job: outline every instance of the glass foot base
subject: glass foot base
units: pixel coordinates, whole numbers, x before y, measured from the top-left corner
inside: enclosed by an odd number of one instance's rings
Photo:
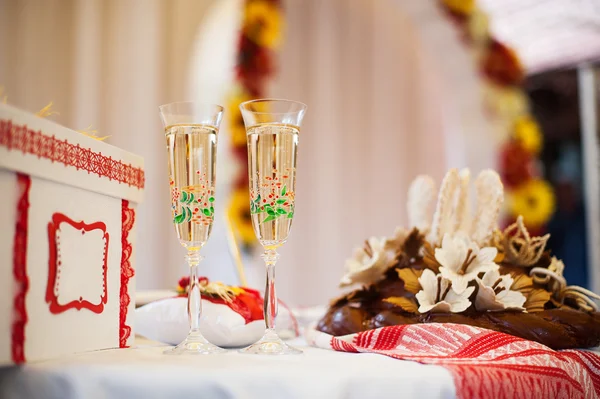
[[[276,333],[267,332],[263,338],[250,346],[240,350],[239,353],[250,354],[275,355],[303,354],[304,353],[300,350],[290,346],[283,342]]]
[[[215,345],[209,342],[200,334],[189,334],[185,340],[175,347],[162,352],[168,355],[201,355],[221,353],[227,352],[226,350]]]

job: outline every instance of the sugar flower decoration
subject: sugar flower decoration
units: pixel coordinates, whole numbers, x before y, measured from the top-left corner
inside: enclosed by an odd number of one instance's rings
[[[480,249],[478,245],[474,242],[469,240],[465,235],[459,234],[453,236],[446,234],[442,241],[442,247],[435,250],[435,257],[441,266],[439,269],[442,277],[451,281],[453,288],[457,293],[461,293],[466,290],[469,282],[474,280],[479,273],[486,272],[492,270],[498,270],[499,266],[494,261],[497,254],[497,249],[492,247],[485,247]]]
[[[418,311],[421,313],[431,312],[454,313],[460,313],[470,307],[471,303],[469,298],[476,287],[469,287],[459,293],[454,290],[452,282],[444,278],[439,274],[436,276],[431,270],[426,269],[419,279],[422,289],[415,295],[420,305]]]
[[[355,249],[353,257],[347,260],[345,265],[346,273],[342,278],[339,286],[343,287],[358,283],[365,284],[370,284],[380,279],[388,268],[393,265],[408,233],[403,229],[397,229],[392,237],[388,238],[382,237],[371,237],[365,243],[364,247]]]
[[[509,275],[502,275],[496,270],[490,270],[484,274],[481,279],[476,279],[479,288],[475,302],[475,307],[479,310],[498,311],[507,309],[511,309],[523,311],[525,310],[523,306],[526,301],[526,297],[520,292],[514,291],[510,289],[513,283],[513,278]]]

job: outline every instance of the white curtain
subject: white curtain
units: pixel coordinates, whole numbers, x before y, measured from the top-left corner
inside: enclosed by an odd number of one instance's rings
[[[138,289],[174,287],[181,276],[186,273],[182,253],[170,221],[166,161],[163,132],[158,115],[158,105],[184,99],[188,92],[189,63],[197,30],[213,0],[0,0],[0,86],[4,86],[10,104],[35,112],[52,100],[58,114],[50,118],[70,128],[83,129],[91,125],[103,136],[110,135],[108,142],[144,157],[147,178],[144,203],[139,207],[137,215],[138,227],[136,262]]]
[[[300,138],[296,216],[289,242],[283,247],[277,272],[279,295],[288,303],[306,305],[323,304],[336,295],[345,257],[368,236],[390,234],[396,226],[405,223],[404,203],[407,186],[415,174],[430,173],[439,181],[447,167],[470,165],[474,171],[495,164],[474,67],[447,20],[440,14],[435,0],[290,0],[286,2],[287,35],[279,63],[279,75],[269,94],[306,102],[309,108]],[[35,112],[52,100],[60,114],[53,119],[71,128],[82,129],[91,124],[103,135],[111,135],[109,142],[145,157],[146,197],[138,212],[137,287],[141,289],[172,287],[185,271],[181,251],[169,220],[166,162],[157,105],[191,98],[224,102],[224,94],[216,96],[199,90],[201,83],[228,75],[197,60],[213,60],[220,65],[232,65],[236,25],[231,22],[240,17],[233,0],[0,0],[0,84],[5,86],[9,103]],[[228,280],[234,275],[223,234],[216,230],[207,247],[206,269],[210,277]],[[219,161],[225,165],[228,161],[221,139]],[[214,52],[215,46],[226,50]]]

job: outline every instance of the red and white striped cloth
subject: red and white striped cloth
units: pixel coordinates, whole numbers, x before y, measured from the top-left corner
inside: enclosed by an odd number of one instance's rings
[[[454,379],[458,398],[600,398],[600,357],[591,351],[577,350],[555,351],[541,344],[498,332],[464,325],[431,323],[385,327],[340,337],[335,337],[312,329],[307,332],[307,340],[312,346],[346,352],[377,353],[404,360],[411,360],[426,364],[441,365],[450,371]]]

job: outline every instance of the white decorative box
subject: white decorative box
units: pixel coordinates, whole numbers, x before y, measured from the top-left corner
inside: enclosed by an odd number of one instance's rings
[[[136,205],[141,201],[144,187],[143,161],[140,157],[10,106],[0,104],[0,364],[20,363],[51,358],[65,354],[109,348],[127,347],[133,342],[134,296],[135,292],[134,267],[136,225]]]

